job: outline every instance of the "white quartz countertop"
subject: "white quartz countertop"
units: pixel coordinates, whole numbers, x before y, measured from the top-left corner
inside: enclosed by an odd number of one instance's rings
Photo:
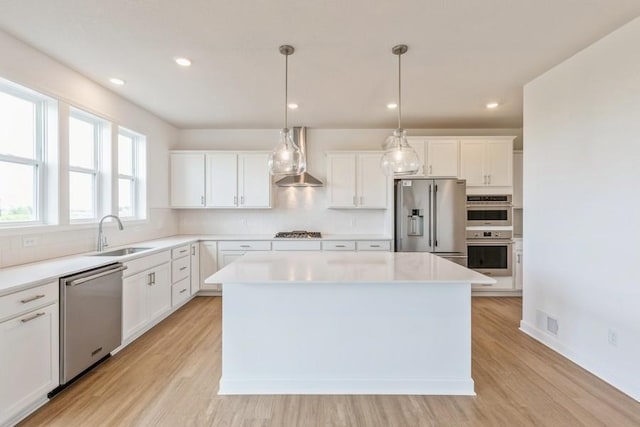
[[[145,247],[150,249],[145,251],[123,256],[92,256],[97,252],[90,252],[10,267],[0,269],[0,296],[8,294],[32,287],[58,280],[58,278],[70,275],[117,262],[125,262],[178,246],[197,241],[218,241],[283,240],[373,240],[391,240],[390,236],[378,235],[327,235],[320,239],[275,239],[273,234],[252,235],[248,234],[243,235],[231,234],[203,234],[199,235],[178,235],[147,241],[131,243],[122,246],[105,248],[105,252],[111,251],[124,247]]]
[[[204,283],[220,283],[224,284],[245,283],[319,282],[363,282],[372,283],[411,282],[494,284],[496,280],[429,253],[352,252],[313,252],[258,252],[248,253],[206,279]]]

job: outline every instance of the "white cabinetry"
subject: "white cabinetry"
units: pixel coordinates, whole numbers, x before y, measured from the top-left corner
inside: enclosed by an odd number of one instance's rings
[[[268,153],[211,153],[206,156],[207,207],[222,208],[271,208],[271,178],[268,168]]]
[[[459,172],[459,140],[451,137],[444,138],[438,137],[416,137],[407,137],[408,142],[416,151],[420,161],[420,168],[414,177],[457,177]]]
[[[191,270],[190,285],[191,289],[190,293],[193,295],[197,293],[200,289],[200,243],[196,242],[191,244],[190,252],[191,264]]]
[[[200,257],[199,261],[200,267],[200,290],[205,291],[215,291],[219,292],[222,287],[218,284],[205,284],[204,280],[213,274],[218,270],[217,253],[217,242],[213,241],[204,241],[200,243]]]
[[[128,268],[125,272],[123,283],[123,342],[127,341],[148,329],[160,320],[164,314],[168,314],[171,308],[171,300],[172,292],[170,254],[169,250],[125,263]]]
[[[516,290],[523,290],[523,249],[522,240],[515,240],[514,245],[514,282],[514,286]]]
[[[327,178],[328,204],[330,208],[386,209],[388,202],[388,197],[391,178],[385,176],[380,165],[382,153],[378,152],[361,152],[357,153],[339,152],[327,153]]]
[[[245,254],[246,252],[253,251],[271,251],[271,241],[222,241],[218,243],[217,264],[217,270],[221,269]],[[221,285],[217,285],[221,291],[222,290]]]
[[[171,153],[171,206],[176,208],[185,207],[205,207],[205,155],[201,153]]]
[[[58,282],[52,283],[24,291],[0,297],[0,425],[12,425],[46,399],[46,394],[59,385],[59,329]]]
[[[186,302],[191,294],[191,245],[189,244],[172,249],[171,276],[172,289],[171,296],[171,308],[176,307]]]
[[[512,161],[513,139],[511,136],[506,139],[476,140],[464,140],[461,142],[460,155],[460,177],[467,180],[467,187],[508,187],[509,193],[513,184],[512,179]]]
[[[271,178],[268,168],[268,152],[191,152],[179,151],[171,153],[171,206],[177,208],[271,208]]]

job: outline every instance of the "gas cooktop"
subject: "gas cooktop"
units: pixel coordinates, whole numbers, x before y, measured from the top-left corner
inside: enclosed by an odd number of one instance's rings
[[[276,232],[275,238],[297,238],[301,239],[310,238],[320,238],[322,237],[320,232],[316,232],[301,230],[292,230],[294,231],[280,232]]]

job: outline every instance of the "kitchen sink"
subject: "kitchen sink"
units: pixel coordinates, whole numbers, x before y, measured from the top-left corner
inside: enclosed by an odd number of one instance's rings
[[[92,256],[122,256],[136,253],[148,250],[153,248],[145,247],[128,247],[106,252],[101,252],[93,254]]]

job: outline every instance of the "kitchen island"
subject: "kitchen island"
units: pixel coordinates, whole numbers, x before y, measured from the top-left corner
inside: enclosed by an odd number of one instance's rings
[[[492,284],[495,280],[428,253],[350,252],[256,252],[247,254],[206,279],[205,283],[223,283],[222,375],[218,394],[403,394],[474,395],[474,383],[471,377],[471,284]]]

